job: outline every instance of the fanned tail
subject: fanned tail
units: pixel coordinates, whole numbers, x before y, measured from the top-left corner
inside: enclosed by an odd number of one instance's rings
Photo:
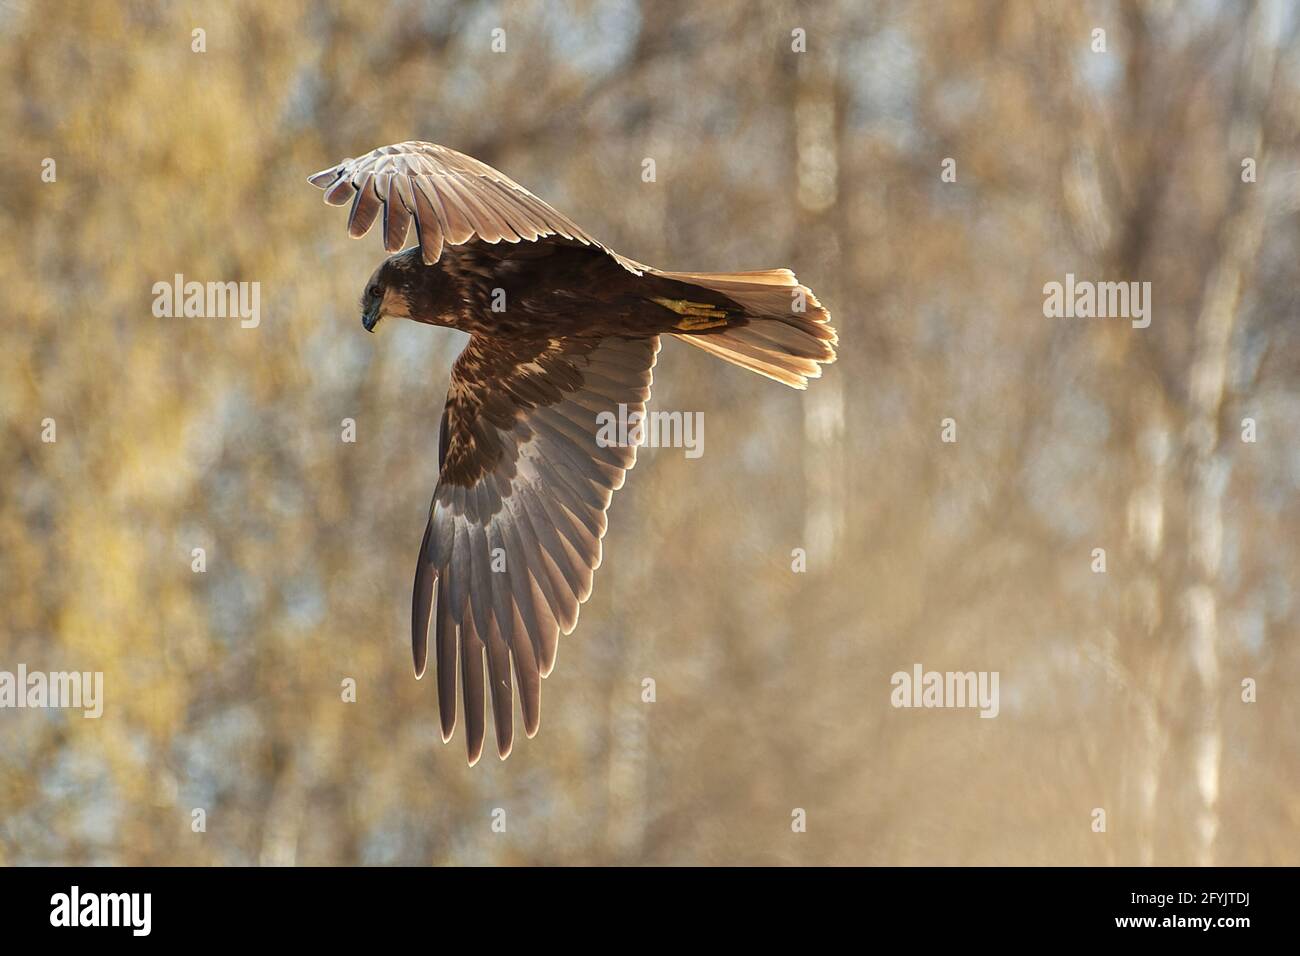
[[[718,273],[657,272],[664,278],[692,285],[726,297],[744,309],[744,321],[728,327],[673,334],[681,340],[739,366],[798,389],[806,389],[808,380],[821,376],[821,366],[835,361],[838,333],[829,323],[830,317],[811,290],[801,284],[788,268],[748,272]]]

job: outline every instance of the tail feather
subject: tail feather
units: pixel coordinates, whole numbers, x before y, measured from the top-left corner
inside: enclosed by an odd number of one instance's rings
[[[810,289],[802,285],[788,268],[750,272],[720,273],[659,272],[662,277],[700,287],[726,297],[744,310],[746,323],[728,328],[675,334],[677,338],[729,362],[795,388],[805,389],[809,379],[820,377],[821,366],[835,361],[838,333],[829,323],[830,317]]]

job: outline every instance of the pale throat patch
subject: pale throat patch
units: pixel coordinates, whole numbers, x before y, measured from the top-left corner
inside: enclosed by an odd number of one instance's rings
[[[409,318],[409,308],[406,298],[397,290],[391,287],[385,289],[380,308],[381,315],[403,318]]]

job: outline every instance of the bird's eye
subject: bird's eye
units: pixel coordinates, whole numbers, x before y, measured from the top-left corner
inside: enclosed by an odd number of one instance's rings
[[[377,299],[381,297],[382,291],[378,285],[371,285],[367,290],[367,294],[369,297]]]

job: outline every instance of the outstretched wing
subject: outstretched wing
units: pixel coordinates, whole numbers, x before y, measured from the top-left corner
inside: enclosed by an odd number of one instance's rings
[[[470,764],[480,757],[485,733],[484,693],[490,692],[499,756],[508,756],[513,740],[512,664],[519,688],[525,733],[533,737],[540,722],[540,681],[554,666],[559,634],[572,632],[600,561],[608,504],[635,461],[636,447],[601,442],[602,413],[642,415],[649,395],[659,338],[542,338],[523,342],[473,336],[454,366],[440,437],[440,471],[415,577],[412,616],[412,644],[417,677],[424,672],[432,620],[442,735],[448,741],[455,730],[458,657]]]
[[[325,202],[334,205],[353,203],[347,229],[353,238],[367,234],[382,210],[385,250],[395,253],[403,248],[410,223],[414,221],[424,263],[431,265],[439,260],[444,243],[460,245],[476,236],[488,243],[530,241],[553,234],[604,249],[629,271],[639,275],[645,267],[608,249],[558,211],[492,167],[449,148],[425,142],[411,141],[378,148],[359,158],[346,160],[309,178],[309,182],[325,190]]]

